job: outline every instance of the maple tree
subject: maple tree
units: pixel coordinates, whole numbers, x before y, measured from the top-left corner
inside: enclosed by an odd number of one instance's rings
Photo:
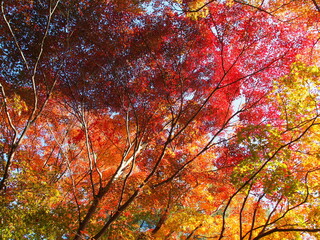
[[[0,233],[3,239],[259,239],[316,239],[320,235],[319,200],[319,83],[320,72],[317,54],[319,6],[316,1],[201,1],[126,1],[74,0],[26,1],[1,1],[1,19],[0,136],[0,186],[1,210]]]

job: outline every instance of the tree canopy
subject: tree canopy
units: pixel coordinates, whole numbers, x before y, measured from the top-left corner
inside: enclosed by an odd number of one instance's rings
[[[227,240],[289,239],[320,239],[320,81],[319,40],[320,4],[315,0],[138,0],[9,0],[1,1],[0,54],[0,237],[5,240],[18,239],[205,239]]]

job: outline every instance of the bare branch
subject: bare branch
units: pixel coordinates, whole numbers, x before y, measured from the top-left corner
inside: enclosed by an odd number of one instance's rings
[[[27,69],[28,70],[29,70],[29,66],[24,54],[24,52],[23,52],[19,43],[14,33],[9,20],[7,19],[4,9],[4,1],[2,1],[1,4],[1,9],[4,20],[14,40],[15,44],[17,47],[22,58],[25,65]]]
[[[320,7],[316,1],[317,0],[312,0],[312,1],[318,12],[320,12]]]

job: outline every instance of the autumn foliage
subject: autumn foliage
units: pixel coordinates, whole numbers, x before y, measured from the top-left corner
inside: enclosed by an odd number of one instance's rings
[[[254,0],[167,0],[124,0],[70,0],[1,1],[0,56],[1,73],[0,78],[0,239],[218,239],[256,240],[261,239],[320,239],[320,184],[319,165],[320,134],[319,103],[320,99],[319,34],[320,8],[316,1]]]

